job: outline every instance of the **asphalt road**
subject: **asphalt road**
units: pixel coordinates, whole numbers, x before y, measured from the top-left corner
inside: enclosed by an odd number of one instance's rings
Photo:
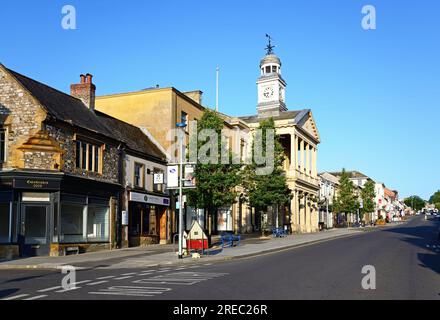
[[[195,265],[176,266],[139,269],[97,269],[76,271],[76,289],[66,290],[61,287],[61,279],[66,275],[54,271],[0,270],[0,299],[22,300],[27,299],[39,300],[52,299],[187,299],[191,300],[204,299],[374,299],[440,299],[440,243],[438,236],[440,223],[436,221],[425,221],[423,216],[419,216],[407,223],[399,226],[328,241],[255,257],[212,264],[199,263]],[[376,290],[366,290],[362,288],[362,268],[366,265],[374,266],[376,273]]]

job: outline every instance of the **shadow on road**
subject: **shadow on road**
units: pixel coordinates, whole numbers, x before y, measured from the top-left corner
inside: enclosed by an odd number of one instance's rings
[[[385,232],[390,232],[407,235],[409,235],[401,240],[408,243],[430,252],[431,253],[425,253],[419,252],[417,255],[421,266],[428,268],[439,274],[440,274],[440,239],[439,241],[440,223],[437,221],[432,220],[427,224],[418,224],[413,226],[401,227],[383,230]]]
[[[6,289],[0,290],[0,299],[4,298],[13,294],[19,291],[19,289],[17,288],[8,288],[10,289]]]

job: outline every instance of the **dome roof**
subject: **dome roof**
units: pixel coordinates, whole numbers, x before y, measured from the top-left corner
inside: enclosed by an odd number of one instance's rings
[[[277,64],[281,66],[281,62],[279,58],[274,54],[269,54],[262,58],[260,62],[260,67],[267,64]]]

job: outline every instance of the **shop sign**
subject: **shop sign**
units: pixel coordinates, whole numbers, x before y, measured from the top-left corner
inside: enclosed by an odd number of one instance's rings
[[[163,197],[145,194],[134,192],[130,192],[130,201],[133,201],[145,203],[156,205],[169,206],[170,204],[170,199],[166,197]]]
[[[122,210],[122,224],[123,226],[127,226],[128,224],[128,213],[125,209],[123,212]]]
[[[50,189],[59,190],[60,188],[60,182],[58,181],[45,179],[35,178],[14,178],[13,182],[13,186],[14,188],[25,189]]]

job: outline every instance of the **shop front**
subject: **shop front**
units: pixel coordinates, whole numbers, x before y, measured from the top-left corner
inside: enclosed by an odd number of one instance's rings
[[[170,198],[166,196],[160,196],[155,194],[135,192],[130,191],[129,196],[128,219],[128,238],[130,247],[140,246],[144,246],[152,244],[162,244],[169,243],[170,238],[169,231],[169,218]]]
[[[118,193],[121,189],[119,185],[107,183],[62,174],[24,173],[13,172],[0,175],[0,257],[7,258],[14,258],[20,256],[41,256],[50,255],[55,256],[111,248],[115,233],[115,220],[117,205]]]

